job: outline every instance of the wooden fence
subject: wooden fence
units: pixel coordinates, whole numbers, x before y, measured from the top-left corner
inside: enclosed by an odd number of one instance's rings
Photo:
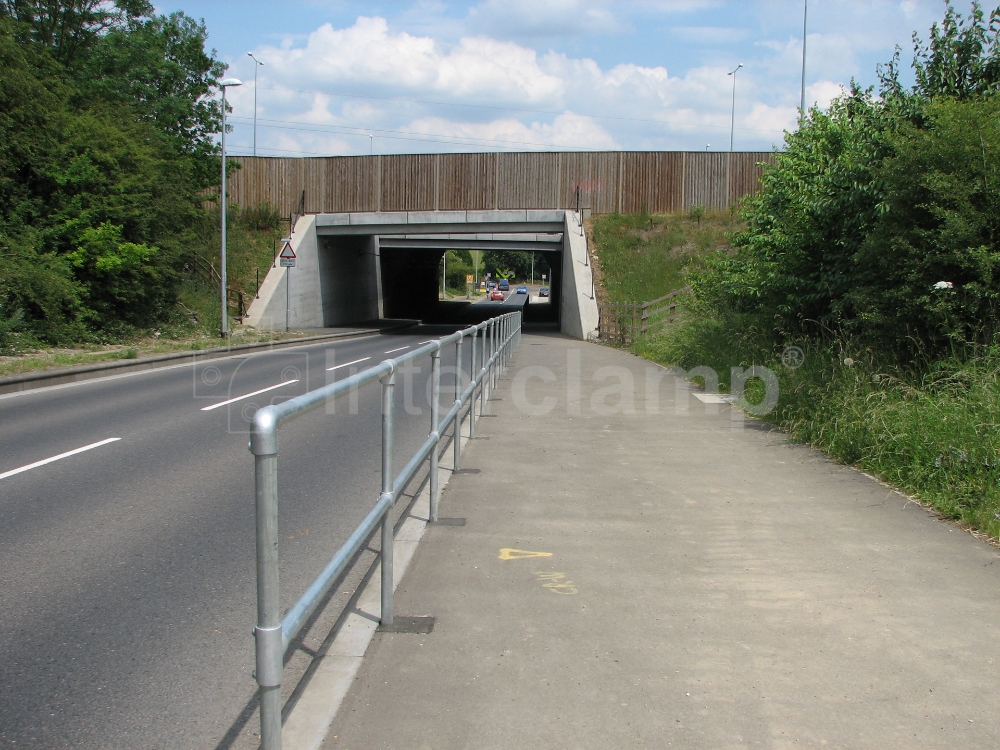
[[[632,344],[639,336],[662,327],[673,321],[677,313],[678,297],[687,289],[680,289],[651,301],[640,303],[599,303],[599,339],[604,342],[625,346]]]
[[[665,213],[689,210],[694,204],[722,211],[757,190],[764,164],[774,161],[772,152],[519,152],[497,153],[390,155],[302,158],[232,157],[240,165],[228,182],[229,200],[243,207],[268,202],[284,214],[383,211],[523,209],[576,208],[578,196],[583,207],[602,214],[640,212]]]

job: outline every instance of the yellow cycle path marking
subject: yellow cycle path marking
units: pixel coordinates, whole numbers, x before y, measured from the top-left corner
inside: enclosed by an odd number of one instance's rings
[[[548,552],[527,551],[510,548],[500,548],[499,560],[510,560],[540,557],[552,557],[554,553]]]

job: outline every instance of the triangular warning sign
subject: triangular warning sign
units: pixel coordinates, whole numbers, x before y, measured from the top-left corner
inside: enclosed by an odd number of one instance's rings
[[[548,552],[527,551],[509,548],[500,549],[499,559],[504,560],[511,560],[538,557],[551,557],[554,553]]]
[[[286,242],[283,247],[279,255],[279,258],[284,259],[295,259],[296,255],[293,250],[291,246],[290,242]]]

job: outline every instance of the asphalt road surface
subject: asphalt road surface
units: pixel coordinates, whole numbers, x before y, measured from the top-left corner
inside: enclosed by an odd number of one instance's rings
[[[256,408],[295,396],[396,355],[452,330],[423,328],[402,335],[380,336],[240,356],[0,396],[0,612],[0,748],[217,748],[254,695],[252,630],[255,608],[253,459],[247,450],[249,418]],[[355,410],[345,398],[332,414],[318,410],[281,429],[279,467],[282,606],[290,607],[379,496],[379,389],[377,384],[360,391]],[[429,429],[429,357],[397,386],[396,471],[423,441]],[[454,363],[454,346],[441,359],[445,368]]]

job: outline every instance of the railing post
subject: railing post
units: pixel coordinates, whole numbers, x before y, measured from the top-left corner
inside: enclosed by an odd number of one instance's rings
[[[488,322],[482,326],[481,361],[481,368],[479,389],[480,405],[480,415],[485,413],[487,369],[486,365],[488,361],[487,350],[488,328]]]
[[[498,332],[499,334],[498,322],[495,320],[491,322],[491,365],[490,369],[491,375],[490,379],[491,383],[490,394],[491,398],[496,386],[496,382],[498,363],[494,358],[498,350]]]
[[[393,460],[395,370],[382,378],[383,391],[382,396],[382,496],[389,495],[395,503],[394,491]],[[381,533],[381,612],[380,621],[382,625],[391,625],[393,621],[393,531],[392,504],[383,514]]]
[[[470,383],[472,386],[472,390],[470,394],[469,410],[470,426],[470,440],[475,438],[476,420],[475,408],[477,387],[476,384],[477,377],[476,366],[476,345],[479,329],[473,328],[470,350],[471,361],[470,364]]]
[[[434,443],[431,450],[430,463],[430,521],[435,523],[438,519],[438,507],[440,496],[438,476],[440,457],[440,427],[439,423],[440,415],[440,349],[432,351],[432,386],[431,409],[431,434],[434,438]]]
[[[455,397],[456,413],[454,419],[454,448],[453,471],[459,471],[461,468],[461,423],[462,419],[461,408],[462,382],[463,378],[462,365],[464,336],[460,336],[456,343],[456,364],[455,387]]]
[[[283,665],[283,650],[280,613],[278,540],[277,425],[264,419],[263,429],[253,436],[251,447],[255,455],[256,570],[257,574],[257,623],[254,630],[256,659],[255,677],[259,687],[261,750],[281,750],[281,688]],[[259,427],[255,420],[255,431]]]

